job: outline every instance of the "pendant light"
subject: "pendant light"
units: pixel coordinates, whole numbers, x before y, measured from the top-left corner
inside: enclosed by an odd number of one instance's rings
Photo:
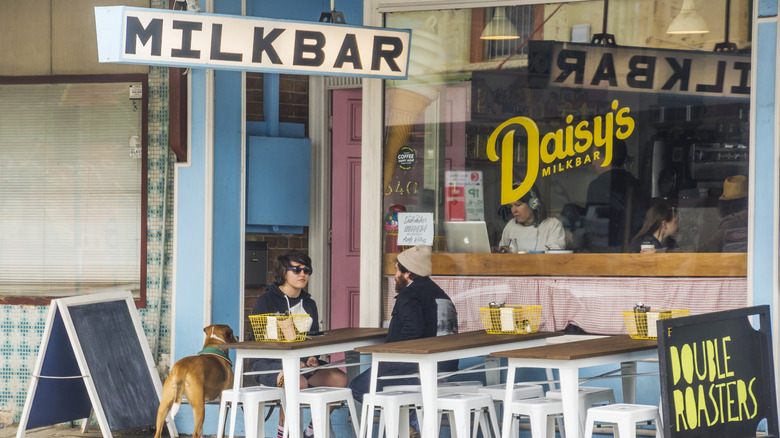
[[[667,29],[667,33],[672,34],[699,34],[708,33],[709,29],[706,23],[699,13],[697,12],[694,0],[684,0],[681,11],[672,21]]]
[[[516,27],[506,16],[504,7],[496,7],[493,16],[483,31],[480,37],[481,39],[494,40],[504,40],[519,39],[519,34]]]

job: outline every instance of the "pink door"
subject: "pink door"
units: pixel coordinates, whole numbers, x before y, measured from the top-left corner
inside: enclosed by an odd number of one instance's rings
[[[332,107],[332,170],[331,247],[330,328],[359,327],[359,289],[360,277],[359,268],[360,246],[360,181],[361,159],[361,90],[357,89],[333,90]]]

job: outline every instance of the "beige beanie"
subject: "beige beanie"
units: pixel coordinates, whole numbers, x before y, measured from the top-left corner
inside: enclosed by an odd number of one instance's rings
[[[397,261],[411,272],[422,277],[429,277],[432,273],[432,269],[431,256],[432,250],[431,246],[425,245],[418,245],[404,251],[397,256]]]

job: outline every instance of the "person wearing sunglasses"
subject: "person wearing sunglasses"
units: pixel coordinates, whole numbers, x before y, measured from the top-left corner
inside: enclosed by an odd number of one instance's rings
[[[310,323],[309,332],[316,332],[320,331],[317,305],[308,292],[304,290],[313,272],[309,255],[299,251],[292,251],[277,258],[274,271],[274,282],[269,285],[264,294],[257,298],[251,314],[272,314],[309,315]],[[348,382],[346,374],[338,368],[321,369],[300,375],[300,389],[313,386],[346,387]],[[250,364],[252,371],[281,370],[281,361],[277,359],[255,359]],[[255,375],[257,383],[267,386],[283,386],[285,376],[281,373],[274,373]],[[314,367],[328,363],[314,356],[301,358],[301,367]],[[280,412],[278,436],[283,436],[284,415]],[[304,432],[304,436],[310,436],[314,433],[310,423]]]

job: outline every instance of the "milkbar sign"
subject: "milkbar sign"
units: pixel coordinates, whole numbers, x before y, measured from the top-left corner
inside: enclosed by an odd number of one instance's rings
[[[751,66],[749,56],[740,54],[639,48],[635,47],[605,46],[547,41],[530,41],[529,46],[529,85],[533,87],[557,86],[562,87],[645,92],[661,94],[690,95],[749,99]]]
[[[352,76],[401,79],[406,79],[411,34],[409,30],[402,30],[276,20],[189,12],[116,6],[118,7],[95,7],[99,61],[121,63],[183,67],[340,76]]]

